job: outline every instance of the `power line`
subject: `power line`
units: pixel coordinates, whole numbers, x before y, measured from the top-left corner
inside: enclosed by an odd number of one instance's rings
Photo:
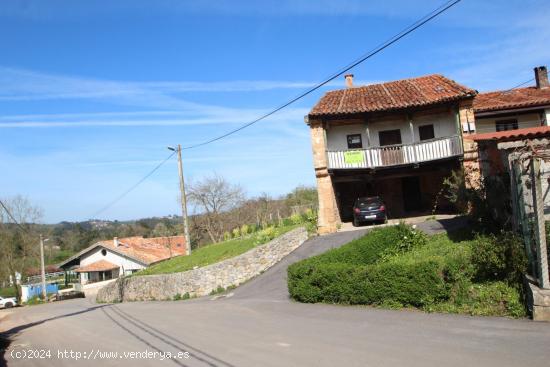
[[[127,195],[135,189],[142,183],[152,175],[163,165],[171,158],[177,153],[174,151],[166,158],[161,162],[153,169],[133,185],[129,188],[102,208],[94,213],[90,218],[93,218],[105,211],[121,200]]]
[[[0,205],[6,212],[9,217],[22,231],[27,232],[29,231],[21,225],[15,218],[12,214],[11,212],[5,204],[0,200]]]
[[[515,86],[509,89],[502,92],[502,94],[504,94],[516,89],[535,80],[535,78],[532,78]]]
[[[261,121],[287,107],[317,90],[356,66],[364,62],[400,40],[406,36],[462,1],[463,0],[451,0],[442,5],[429,13],[370,51],[358,59],[349,64],[339,71],[331,76],[271,111],[237,128],[226,133],[206,141],[199,143],[183,147],[182,149],[187,150],[207,145],[227,137]]]

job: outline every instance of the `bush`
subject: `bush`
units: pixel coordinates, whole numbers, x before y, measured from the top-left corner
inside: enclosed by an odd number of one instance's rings
[[[229,232],[224,232],[224,236],[223,234],[224,241],[227,241],[231,239],[231,233]]]
[[[301,215],[299,214],[294,214],[289,217],[290,222],[295,225],[303,223],[303,219]]]
[[[472,261],[476,271],[476,278],[478,281],[499,280],[507,281],[508,283],[520,287],[523,275],[527,269],[527,261],[522,240],[515,233],[509,232],[502,232],[497,235],[492,235],[478,236],[473,244]]]
[[[445,285],[444,275],[450,273],[442,261],[409,259],[404,261],[395,257],[400,254],[426,245],[426,236],[416,231],[411,227],[404,224],[373,230],[368,234],[338,249],[331,250],[323,254],[292,265],[288,269],[289,292],[294,299],[304,302],[321,302],[355,304],[380,304],[389,302],[409,305],[420,306],[437,299],[445,298],[450,291]]]
[[[240,229],[241,235],[243,235],[243,236],[248,234],[251,233],[251,226],[250,228],[247,224],[243,224]]]
[[[232,234],[233,238],[239,238],[241,235],[240,229],[239,227],[232,229]]]
[[[270,241],[276,237],[277,237],[278,233],[275,227],[271,226],[259,231],[256,235],[256,244],[262,244]]]
[[[457,313],[481,316],[501,316],[522,317],[526,316],[526,309],[522,302],[522,297],[518,289],[509,285],[505,282],[496,281],[498,282],[492,282],[477,284],[470,284],[467,290],[467,296],[460,300],[452,299],[450,301],[426,306],[424,310],[430,312],[442,312]]]
[[[441,275],[440,265],[435,262],[427,261],[422,263],[412,264],[404,264],[382,263],[368,266],[352,265],[342,263],[330,264],[298,264],[289,267],[289,293],[295,299],[302,302],[319,302],[353,304],[381,304],[385,302],[391,302],[403,305],[422,306],[433,301],[445,298],[448,293]]]
[[[411,227],[402,223],[396,226],[375,229],[369,232],[367,235],[353,241],[337,249],[333,249],[318,256],[305,260],[324,263],[345,263],[361,265],[365,265],[372,264],[383,258],[387,258],[390,254],[400,252],[399,249],[408,248],[425,243],[425,235],[420,235],[419,239],[414,235],[415,230]],[[415,244],[410,243],[412,237]]]
[[[475,240],[453,242],[446,233],[428,237],[408,226],[402,224],[395,227],[388,227],[371,231],[366,236],[318,256],[291,265],[288,269],[288,286],[291,297],[298,301],[313,303],[317,302],[351,304],[366,304],[392,308],[407,306],[419,307],[424,310],[486,315],[521,317],[525,315],[520,290],[506,281],[472,283],[480,271],[480,263],[471,263],[474,255],[481,259],[494,257],[479,254],[479,241],[483,241],[483,254],[496,247],[487,244],[487,237],[479,237]],[[502,234],[503,238],[499,240],[506,249],[504,279],[514,279],[516,273],[521,275],[521,258],[523,249],[511,234]],[[484,261],[490,264],[494,261]]]

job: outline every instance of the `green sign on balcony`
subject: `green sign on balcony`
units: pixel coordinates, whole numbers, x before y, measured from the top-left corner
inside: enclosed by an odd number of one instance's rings
[[[344,162],[347,164],[355,164],[364,163],[365,158],[362,150],[353,150],[351,151],[345,151],[344,154]]]

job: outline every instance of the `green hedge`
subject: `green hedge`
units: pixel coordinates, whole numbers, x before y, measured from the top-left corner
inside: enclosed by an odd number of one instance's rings
[[[303,261],[314,263],[341,263],[363,265],[374,264],[379,260],[390,254],[408,250],[421,245],[425,244],[426,240],[425,236],[411,227],[404,224],[400,224],[396,226],[386,227],[372,230],[367,235],[353,241],[339,248],[328,251],[322,254]]]
[[[526,315],[515,275],[521,263],[520,249],[511,233],[500,236],[479,236],[474,240],[453,240],[446,233],[428,237],[405,225],[372,230],[366,236],[323,254],[291,265],[288,269],[288,286],[291,297],[297,301],[311,303],[366,304],[394,308],[409,306],[417,307],[426,311],[437,311],[463,313],[475,315],[491,315],[521,317]],[[511,257],[515,258],[512,262],[504,261]]]
[[[404,305],[422,306],[426,303],[448,297],[449,291],[446,287],[442,275],[441,263],[430,261],[412,264],[386,262],[367,266],[338,263],[313,264],[309,263],[303,264],[299,263],[289,267],[289,291],[291,296],[298,301],[312,303],[321,302],[351,304],[379,304],[387,302],[394,302]]]
[[[399,255],[424,246],[426,242],[426,237],[409,226],[401,224],[397,226],[373,230],[368,235],[347,244],[338,249],[331,250],[321,255],[291,265],[288,270],[288,283],[290,295],[295,299],[302,302],[320,302],[354,304],[377,304],[391,302],[407,305],[420,306],[435,300],[448,298],[450,291],[444,280],[452,271],[441,258],[412,261],[403,261]]]

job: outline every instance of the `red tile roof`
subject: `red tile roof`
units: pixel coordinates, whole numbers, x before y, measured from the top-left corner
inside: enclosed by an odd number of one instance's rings
[[[99,261],[80,267],[74,271],[79,272],[90,272],[107,271],[119,268],[119,266],[109,262],[105,260],[99,260]]]
[[[540,89],[533,87],[529,87],[525,88],[520,88],[507,91],[499,91],[483,93],[478,94],[474,101],[474,111],[477,113],[510,109],[550,105],[550,88]]]
[[[516,140],[546,136],[550,136],[550,126],[539,126],[541,127],[527,128],[521,129],[487,133],[468,135],[470,136],[464,136],[465,139],[470,139],[475,141],[492,140]]]
[[[172,257],[186,254],[185,237],[183,236],[160,237],[152,238],[145,238],[137,236],[136,237],[118,238],[118,246],[115,247],[113,240],[100,241],[98,244],[115,252],[121,253],[127,256],[138,260],[146,264],[149,264],[167,259],[170,257],[170,246],[172,249]]]
[[[63,267],[84,255],[88,253],[95,248],[99,246],[134,260],[145,265],[149,265],[153,263],[168,259],[170,255],[174,256],[185,255],[186,251],[185,236],[158,237],[154,238],[145,238],[137,237],[118,238],[118,246],[115,247],[114,240],[99,241],[67,259],[57,266]]]
[[[313,108],[310,113],[310,117],[334,115],[386,111],[425,106],[474,97],[477,92],[440,75],[435,74],[426,76],[358,87],[344,89],[327,92]]]

